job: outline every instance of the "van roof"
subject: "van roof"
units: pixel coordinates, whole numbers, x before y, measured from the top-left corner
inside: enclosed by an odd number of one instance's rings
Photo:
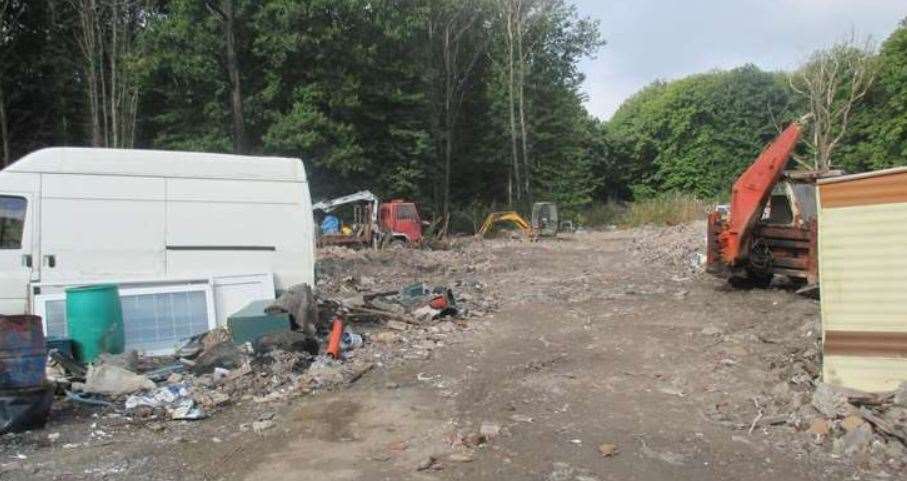
[[[28,154],[9,166],[3,171],[18,172],[88,174],[185,178],[199,178],[253,180],[306,181],[305,169],[301,160],[296,158],[247,156],[213,153],[149,150],[65,147],[55,147],[42,149]]]

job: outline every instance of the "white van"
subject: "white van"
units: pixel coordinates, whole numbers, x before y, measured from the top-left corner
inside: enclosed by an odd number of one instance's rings
[[[303,164],[299,159],[182,152],[86,148],[50,148],[31,153],[0,172],[0,314],[15,314],[29,311],[30,297],[38,292],[30,286],[41,283],[75,283],[107,279],[146,279],[226,275],[273,272],[277,289],[304,282],[314,286],[314,234],[310,195]]]

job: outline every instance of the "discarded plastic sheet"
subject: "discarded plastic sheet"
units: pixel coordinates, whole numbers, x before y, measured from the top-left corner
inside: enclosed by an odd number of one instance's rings
[[[73,383],[73,388],[79,391],[116,396],[126,394],[130,394],[138,391],[152,389],[156,387],[155,383],[145,376],[134,373],[123,368],[111,365],[93,365],[88,368],[85,383]]]
[[[133,395],[128,397],[125,404],[126,410],[132,410],[139,406],[160,407],[172,403],[189,396],[189,392],[188,387],[184,384],[175,384],[161,387],[145,395]]]
[[[67,400],[84,404],[99,406],[110,406],[113,404],[109,402],[101,399],[92,398],[89,395],[74,393],[71,391],[67,390],[65,393],[65,399]]]
[[[125,405],[126,410],[132,410],[144,406],[152,408],[164,408],[172,420],[194,420],[206,418],[208,413],[190,397],[189,388],[184,384],[176,384],[162,387],[146,395],[133,395],[127,398]]]
[[[167,379],[171,375],[175,373],[180,373],[186,370],[186,366],[181,363],[171,365],[163,367],[150,371],[144,373],[144,375],[155,382],[159,382]]]
[[[172,420],[198,420],[206,418],[207,416],[206,412],[191,399],[182,399],[173,407],[166,409]]]

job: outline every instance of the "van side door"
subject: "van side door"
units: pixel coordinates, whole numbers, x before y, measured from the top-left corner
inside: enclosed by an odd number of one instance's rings
[[[28,291],[30,281],[37,280],[38,265],[34,255],[32,242],[34,226],[36,219],[36,208],[33,195],[29,193],[0,191],[0,314],[20,314],[28,312]]]

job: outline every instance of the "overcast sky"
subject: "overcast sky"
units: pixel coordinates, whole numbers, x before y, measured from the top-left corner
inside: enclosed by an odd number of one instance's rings
[[[856,33],[861,38],[870,35],[878,43],[885,39],[907,14],[907,0],[574,0],[581,15],[600,19],[602,33],[608,44],[598,52],[597,58],[584,61],[580,67],[586,75],[585,90],[588,96],[587,109],[604,120],[610,117],[623,100],[656,79],[672,79],[717,68],[724,69],[752,63],[766,70],[793,69],[814,50]]]

